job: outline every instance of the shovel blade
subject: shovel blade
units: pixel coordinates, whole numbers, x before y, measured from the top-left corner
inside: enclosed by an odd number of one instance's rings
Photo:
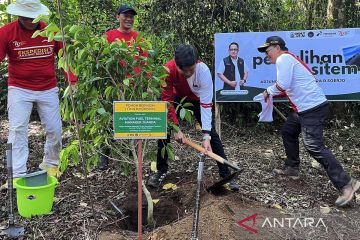
[[[21,226],[11,225],[6,228],[2,230],[3,235],[7,235],[8,237],[13,238],[19,237],[24,235],[25,231],[25,228]]]
[[[237,171],[231,174],[226,177],[225,177],[219,181],[215,183],[206,189],[209,192],[216,192],[220,190],[224,184],[228,183],[229,182],[235,178],[239,175],[240,171]]]

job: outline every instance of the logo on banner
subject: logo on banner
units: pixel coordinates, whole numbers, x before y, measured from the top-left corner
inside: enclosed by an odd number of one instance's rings
[[[351,33],[348,31],[338,31],[338,35],[341,37],[345,36]]]
[[[328,30],[323,32],[322,33],[322,37],[336,37],[337,35],[337,31],[333,30],[334,31]]]
[[[296,32],[291,32],[290,34],[290,38],[305,38],[306,36],[306,35],[305,31],[300,31]]]
[[[260,228],[287,228],[291,229],[306,228],[310,229],[317,228],[324,228],[326,232],[328,232],[328,228],[322,218],[306,217],[279,217],[281,218],[273,217],[267,217],[263,220],[257,226],[257,220],[258,214],[253,214],[241,220],[237,221],[237,223],[239,226],[252,233],[258,233]]]
[[[308,31],[308,37],[310,38],[314,37],[314,32],[310,31],[309,33]]]

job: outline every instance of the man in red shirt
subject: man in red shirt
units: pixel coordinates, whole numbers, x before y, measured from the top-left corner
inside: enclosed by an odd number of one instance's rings
[[[130,6],[126,5],[121,5],[118,10],[116,18],[119,22],[119,28],[110,30],[106,32],[106,36],[109,43],[113,42],[118,39],[118,40],[128,42],[128,43],[132,40],[136,39],[138,35],[138,33],[132,30],[132,29],[134,22],[135,15],[137,15],[136,11]]]
[[[33,105],[36,104],[39,115],[46,134],[46,138],[43,162],[38,166],[42,169],[47,170],[49,175],[55,176],[58,174],[59,154],[62,147],[62,141],[61,137],[62,129],[62,125],[60,115],[57,81],[55,73],[55,56],[62,47],[62,43],[54,41],[48,42],[47,38],[41,37],[32,38],[33,33],[37,30],[43,30],[46,26],[44,22],[32,23],[35,18],[43,14],[48,14],[49,9],[38,0],[17,0],[16,3],[10,4],[7,8],[7,13],[18,16],[18,19],[0,28],[0,61],[4,60],[7,56],[8,66],[8,104],[9,132],[8,143],[12,143],[13,147],[12,155],[13,161],[13,175],[15,178],[24,175],[27,171],[27,163],[29,151],[28,146],[28,125]],[[76,80],[75,76],[71,75],[71,81],[73,85]]]
[[[137,15],[136,11],[131,6],[127,5],[121,5],[118,10],[116,17],[119,22],[119,28],[110,30],[105,33],[108,41],[110,43],[118,40],[127,42],[128,46],[133,41],[135,41],[138,35],[138,32],[132,30],[134,22],[135,15]],[[104,148],[104,154],[101,155],[99,163],[99,169],[105,170],[108,166],[109,161],[108,156],[110,153],[110,148]],[[141,52],[141,56],[148,57],[148,52],[144,51],[145,52]],[[138,74],[141,70],[140,68],[136,68],[133,70]],[[123,64],[120,59],[120,63]]]
[[[166,79],[166,83],[161,94],[161,99],[170,103],[168,115],[169,120],[171,120],[176,124],[180,124],[175,110],[182,99],[186,97],[182,104],[189,102],[193,106],[187,109],[193,111],[195,117],[202,127],[203,137],[203,147],[208,151],[212,151],[225,159],[226,157],[221,140],[215,129],[214,117],[212,113],[213,87],[212,77],[209,69],[207,65],[199,60],[197,49],[193,46],[189,45],[179,45],[175,52],[175,58],[164,65],[169,69],[169,74]],[[162,140],[158,140],[157,167],[157,173],[149,178],[148,185],[154,187],[159,187],[166,176],[168,171],[167,154],[163,157],[161,153],[163,148],[170,140],[170,135],[166,141]],[[224,178],[231,174],[229,169],[226,165],[218,163],[219,173],[220,177]],[[175,140],[184,144],[185,135],[180,131],[174,134]],[[234,180],[229,183],[230,188],[235,191],[239,190],[239,186]]]

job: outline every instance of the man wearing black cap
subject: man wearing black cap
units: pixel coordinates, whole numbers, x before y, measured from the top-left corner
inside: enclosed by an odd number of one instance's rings
[[[119,28],[111,30],[106,32],[106,36],[109,43],[113,42],[117,40],[124,41],[129,45],[133,41],[135,41],[138,35],[138,32],[132,30],[134,22],[134,18],[137,13],[131,6],[127,5],[121,5],[118,10],[116,18],[119,22]],[[105,149],[104,154],[100,156],[99,167],[100,169],[105,170],[108,166],[109,161],[108,156],[110,153],[110,149]],[[142,50],[141,55],[148,58],[148,52]],[[142,70],[139,68],[134,68],[135,73],[138,73]],[[122,61],[121,64],[125,64]]]
[[[110,43],[118,39],[123,41],[130,42],[131,40],[135,40],[138,35],[138,33],[132,30],[135,15],[137,15],[136,11],[130,6],[128,5],[121,5],[118,10],[116,18],[119,22],[119,28],[111,30],[107,32],[106,31],[106,36],[109,42]]]
[[[305,148],[313,158],[315,158],[324,168],[335,187],[343,192],[334,203],[338,206],[345,206],[351,201],[355,193],[360,187],[360,183],[354,179],[350,178],[330,150],[325,147],[323,139],[323,131],[329,111],[329,104],[325,96],[308,66],[295,56],[289,52],[283,39],[277,36],[273,36],[266,39],[266,41],[257,51],[266,53],[269,63],[276,64],[277,72],[277,80],[275,84],[267,88],[263,93],[265,101],[271,96],[283,95],[288,97],[294,111],[290,113],[282,129],[282,136],[287,158],[284,169],[274,169],[274,173],[280,175],[285,175],[295,179],[299,179],[299,167],[300,163],[299,154],[299,142],[298,137],[302,132]]]
[[[169,102],[168,119],[178,125],[179,121],[175,110],[182,99],[186,97],[182,104],[190,103],[193,105],[187,109],[193,111],[195,117],[202,127],[203,137],[203,147],[208,151],[212,151],[217,154],[226,159],[222,143],[215,129],[214,118],[212,111],[213,85],[212,77],[209,69],[207,65],[199,60],[197,49],[191,45],[179,45],[175,52],[175,58],[164,65],[169,69],[169,74],[166,79],[166,83],[161,94],[161,100]],[[158,140],[157,167],[157,173],[150,177],[148,184],[153,187],[159,187],[166,176],[168,171],[167,154],[163,157],[161,153],[163,148],[170,140],[170,135],[166,141],[162,140]],[[231,174],[229,169],[226,165],[218,163],[220,177],[224,178]],[[184,144],[185,137],[181,130],[174,134],[175,140]],[[234,180],[229,183],[230,189],[236,191],[240,189],[238,185]]]

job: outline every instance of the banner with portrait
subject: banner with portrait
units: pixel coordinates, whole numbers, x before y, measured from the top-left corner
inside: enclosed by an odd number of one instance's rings
[[[276,82],[276,67],[268,62],[265,54],[258,52],[257,47],[261,46],[269,36],[279,36],[284,39],[290,52],[294,54],[307,64],[313,73],[328,99],[334,101],[360,101],[360,28],[348,28],[346,29],[330,29],[264,32],[228,33],[219,33],[215,34],[215,102],[252,102],[254,96],[262,92],[266,88]],[[231,83],[230,87],[220,76],[229,78],[233,81],[239,81],[234,88],[235,83]],[[237,58],[233,58],[234,52],[237,52]]]

